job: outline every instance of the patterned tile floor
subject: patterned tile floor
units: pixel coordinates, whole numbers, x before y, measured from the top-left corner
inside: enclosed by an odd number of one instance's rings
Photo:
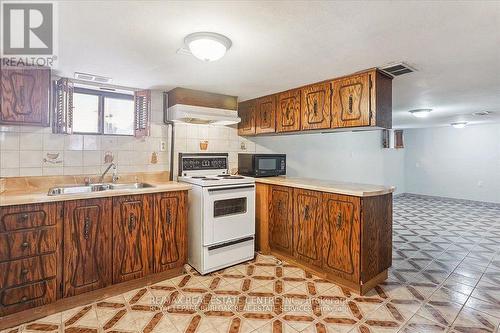
[[[393,263],[388,280],[363,297],[358,296],[338,286],[270,256],[258,255],[254,261],[239,265],[202,277],[189,267],[185,275],[92,304],[63,312],[2,332],[68,332],[75,333],[162,332],[166,333],[189,332],[221,333],[226,332],[440,332],[498,332],[500,320],[500,209],[477,203],[466,203],[422,197],[406,196],[394,199],[394,238]]]

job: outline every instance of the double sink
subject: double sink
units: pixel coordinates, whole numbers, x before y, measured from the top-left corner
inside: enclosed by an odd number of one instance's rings
[[[68,194],[73,194],[88,193],[105,191],[112,190],[130,190],[146,188],[151,188],[155,186],[147,183],[97,183],[98,184],[79,185],[61,186],[50,188],[48,194],[50,196],[54,196]]]

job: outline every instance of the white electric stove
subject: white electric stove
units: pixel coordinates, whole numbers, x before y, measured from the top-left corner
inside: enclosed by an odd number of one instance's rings
[[[189,183],[194,185],[188,196],[189,207],[188,224],[188,263],[203,275],[254,258],[255,218],[255,182],[253,178],[228,174],[228,153],[179,153],[179,174],[178,181]]]

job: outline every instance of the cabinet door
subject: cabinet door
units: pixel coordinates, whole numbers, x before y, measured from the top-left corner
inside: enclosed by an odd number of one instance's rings
[[[109,198],[84,200],[68,201],[64,203],[64,272],[64,297],[75,295],[101,288],[111,284],[112,276],[112,200]]]
[[[268,133],[275,133],[275,119],[276,101],[276,97],[277,96],[273,95],[260,98],[256,100],[256,127],[255,134]]]
[[[297,131],[300,130],[301,96],[301,92],[299,89],[285,92],[278,95],[278,104],[277,123],[277,127],[276,131],[279,132]]]
[[[291,188],[279,186],[270,186],[269,201],[270,199],[269,236],[269,242],[271,249],[275,249],[287,253],[291,255],[293,253],[292,242],[293,197],[293,189]]]
[[[302,130],[321,129],[328,129],[331,125],[331,83],[325,83],[317,84],[302,88],[301,125]]]
[[[122,196],[113,198],[113,283],[118,283],[142,277],[149,273],[150,269],[150,258],[152,239],[150,234],[151,218],[152,213],[151,208],[151,195],[137,195],[135,196]]]
[[[294,189],[294,206],[293,235],[293,253],[296,258],[317,266],[321,266],[322,250],[321,244],[322,230],[322,219],[321,192],[298,189]]]
[[[332,127],[336,128],[341,127],[348,127],[369,126],[371,114],[370,111],[370,83],[369,74],[367,73],[345,78],[333,81],[333,116]]]
[[[238,104],[238,114],[242,121],[238,124],[238,135],[244,136],[247,135],[255,135],[255,126],[256,104],[254,99],[250,101],[246,101]]]
[[[323,194],[323,269],[341,278],[355,282],[359,282],[359,259],[360,246],[359,242],[360,236],[360,199],[356,197],[345,196],[326,193]]]
[[[155,195],[154,211],[153,216],[153,248],[154,272],[160,272],[169,269],[183,266],[186,260],[187,254],[187,216],[186,203],[187,197],[185,192],[168,192]]]
[[[23,124],[41,126],[49,126],[49,104],[50,82],[50,69],[40,68],[2,68],[1,73],[1,98],[0,123],[7,124]]]

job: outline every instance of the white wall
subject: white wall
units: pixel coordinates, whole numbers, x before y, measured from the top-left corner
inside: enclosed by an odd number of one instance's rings
[[[499,124],[485,125],[470,126],[463,129],[458,129],[447,127],[405,130],[405,174],[406,192],[465,199],[500,203],[500,123]]]
[[[312,178],[384,185],[392,185],[397,187],[396,193],[405,193],[404,160],[405,151],[401,149],[382,149],[381,144],[381,131],[371,131],[369,132],[350,132],[319,134],[309,134],[278,136],[258,137],[249,139],[255,142],[255,148],[257,152],[274,152],[287,154],[287,175]]]

